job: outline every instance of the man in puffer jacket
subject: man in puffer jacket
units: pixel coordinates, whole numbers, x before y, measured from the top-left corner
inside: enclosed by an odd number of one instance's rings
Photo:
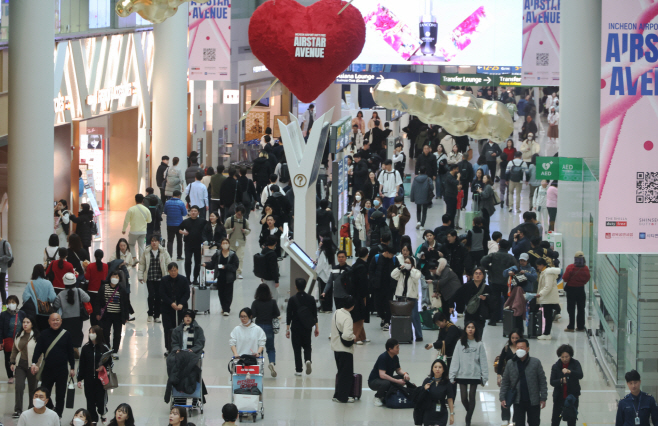
[[[495,326],[497,322],[501,320],[500,315],[500,301],[501,297],[507,298],[507,282],[509,277],[504,276],[504,271],[512,267],[517,265],[515,257],[508,253],[509,247],[509,243],[505,240],[501,240],[499,244],[499,251],[483,257],[480,264],[487,271],[488,275],[490,290],[493,297],[492,312],[489,325]]]

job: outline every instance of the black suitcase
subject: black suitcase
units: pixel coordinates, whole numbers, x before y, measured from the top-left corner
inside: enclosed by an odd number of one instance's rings
[[[504,309],[503,312],[503,337],[509,337],[509,336],[514,329],[514,325],[515,323],[514,319],[513,310],[509,309]]]
[[[542,334],[542,311],[537,311],[535,312],[528,312],[528,319],[527,338],[536,338]]]
[[[413,339],[412,322],[410,316],[392,316],[391,319],[390,328],[391,338],[396,339],[400,343],[413,343]]]

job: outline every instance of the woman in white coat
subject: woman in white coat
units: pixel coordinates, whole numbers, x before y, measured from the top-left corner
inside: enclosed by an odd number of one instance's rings
[[[365,241],[367,237],[367,232],[369,225],[367,219],[367,211],[365,208],[365,198],[362,191],[357,191],[354,197],[354,200],[350,214],[353,219],[353,224],[352,241],[357,254],[362,245],[361,241]]]
[[[551,106],[550,111],[548,118],[549,129],[547,133],[547,136],[551,142],[555,143],[559,137],[559,114],[554,106]]]
[[[546,220],[548,215],[546,206],[548,185],[548,180],[542,180],[540,186],[536,188],[533,200],[533,207],[536,212],[538,216],[537,218],[539,222],[543,224],[543,225],[547,223]]]
[[[234,357],[238,357],[242,355],[252,355],[261,357],[265,348],[266,340],[265,332],[253,322],[253,314],[251,308],[243,308],[239,314],[241,324],[235,327],[230,334],[229,344]]]
[[[416,259],[410,256],[405,259],[403,264],[393,270],[390,277],[397,280],[397,284],[395,294],[396,299],[401,300],[409,300],[413,302],[412,314],[411,317],[417,343],[423,341],[422,330],[418,308],[418,301],[420,289],[420,285],[421,271],[415,267]]]
[[[561,272],[560,268],[553,267],[549,267],[547,263],[543,258],[536,259],[536,268],[539,273],[536,299],[538,304],[543,307],[545,322],[545,326],[542,335],[538,337],[538,340],[552,340],[551,331],[553,320],[553,312],[559,309],[559,295],[557,285],[557,278]]]

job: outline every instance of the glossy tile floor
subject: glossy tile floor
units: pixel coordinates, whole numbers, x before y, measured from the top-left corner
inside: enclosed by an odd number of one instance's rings
[[[313,339],[313,374],[295,377],[292,346],[283,333],[276,336],[278,378],[274,379],[267,374],[265,381],[265,418],[257,423],[269,425],[413,425],[412,410],[394,410],[376,407],[372,404],[374,392],[365,388],[362,400],[352,404],[338,404],[331,401],[336,368],[327,337],[331,315],[320,314],[320,337]],[[163,399],[167,377],[165,368],[163,331],[160,324],[147,323],[146,287],[133,281],[132,303],[136,311],[136,320],[124,326],[123,340],[115,370],[122,385],[110,394],[108,407],[112,412],[119,403],[128,402],[133,408],[137,425],[165,425],[168,421],[168,406]],[[194,415],[191,420],[198,425],[222,425],[221,407],[230,400],[227,366],[231,353],[228,345],[229,333],[239,322],[237,313],[240,308],[251,305],[258,280],[245,272],[245,279],[236,282],[233,315],[222,318],[216,291],[211,296],[211,315],[198,315],[197,320],[204,329],[207,340],[203,374],[209,393],[204,415]],[[581,384],[583,391],[580,401],[580,422],[588,424],[614,424],[617,393],[607,385],[596,367],[585,334],[562,332],[566,325],[566,301],[562,297],[563,317],[554,327],[553,341],[531,341],[530,355],[540,358],[546,372],[550,375],[550,367],[557,359],[554,351],[561,343],[570,343],[575,349],[575,356],[583,365],[585,377]],[[427,374],[437,351],[426,351],[423,345],[436,339],[437,331],[424,331],[424,343],[402,345],[400,356],[402,367],[410,373],[412,381],[420,383]],[[371,343],[357,347],[354,359],[356,372],[363,374],[365,381],[378,355],[383,352],[388,334],[378,329],[379,320],[375,319],[365,328]],[[490,368],[489,384],[479,390],[479,399],[473,419],[474,426],[501,424],[496,377]],[[119,237],[125,212],[109,212],[102,215],[103,242],[95,243],[106,252],[114,247]],[[3,368],[0,374],[0,417],[5,425],[13,426],[18,422],[10,418],[13,409],[14,385],[8,385]],[[502,326],[485,328],[484,337],[490,366],[503,347]],[[498,210],[491,219],[491,230],[501,230],[505,236],[512,227],[519,223],[520,215]],[[428,213],[427,226],[438,226],[445,207],[440,199]],[[257,248],[257,232],[249,237],[245,258],[245,271],[252,271],[252,256]],[[281,304],[287,291],[288,259],[281,263],[282,280]],[[456,424],[464,424],[465,410],[459,401],[456,405]],[[543,425],[550,422],[552,402],[549,394],[549,401],[542,413]],[[413,222],[408,227],[415,247],[419,242],[421,234],[414,229]],[[75,407],[86,407],[83,391],[77,390]],[[63,424],[70,422],[74,410],[64,411]],[[10,294],[22,294],[22,288],[10,287]],[[527,189],[523,189],[523,206],[527,206]],[[411,215],[415,219],[415,205],[409,204]]]

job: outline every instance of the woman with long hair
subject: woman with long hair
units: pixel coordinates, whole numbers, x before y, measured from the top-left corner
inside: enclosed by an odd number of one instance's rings
[[[113,418],[110,421],[107,426],[135,426],[135,421],[132,409],[130,405],[126,403],[120,403],[115,410]]]
[[[357,254],[362,245],[361,240],[366,241],[369,225],[367,219],[367,211],[365,208],[365,199],[363,191],[357,191],[355,195],[350,214],[353,219],[353,236],[352,240]]]
[[[364,196],[366,200],[374,200],[379,194],[379,184],[377,181],[375,172],[371,171],[368,175],[368,179],[364,185],[363,190]]]
[[[92,228],[94,221],[94,213],[88,203],[82,203],[80,212],[78,213],[78,217],[71,215],[70,220],[76,224],[76,233],[81,239],[82,246],[87,252],[87,257],[90,255],[88,254],[93,238]]]
[[[261,248],[264,248],[268,237],[272,235],[276,238],[277,243],[275,251],[276,251],[277,257],[281,257],[281,248],[279,243],[282,232],[281,229],[275,226],[276,221],[273,215],[269,215],[266,217],[266,221],[262,228],[259,238],[259,244]]]
[[[57,234],[51,234],[48,241],[48,246],[44,250],[43,263],[45,269],[51,262],[59,259],[59,239]]]
[[[495,371],[497,375],[497,386],[501,387],[502,379],[506,365],[511,360],[512,360],[516,353],[516,342],[523,337],[522,332],[515,329],[509,335],[508,341],[504,346],[494,365],[495,365]],[[511,411],[509,405],[505,407],[501,407],[501,419],[503,425],[507,425],[511,420]]]
[[[102,282],[106,280],[108,272],[108,265],[102,261],[104,254],[103,250],[97,249],[94,253],[95,262],[87,266],[85,273],[85,277],[88,281],[88,287],[87,292],[89,296],[91,305],[95,307],[98,303],[98,293],[102,284]],[[91,326],[99,324],[95,316],[96,315],[91,315],[90,320]]]
[[[55,232],[58,237],[59,241],[59,246],[64,248],[67,244],[67,241],[70,229],[70,213],[68,209],[68,203],[65,199],[60,199],[57,203],[54,208]]]
[[[209,215],[209,221],[205,225],[202,232],[202,240],[205,247],[217,248],[219,244],[227,235],[226,230],[220,219],[219,213],[215,211],[211,211]]]
[[[445,426],[449,423],[450,425],[454,424],[454,389],[450,382],[448,367],[442,359],[436,359],[431,366],[430,373],[423,382],[422,386],[423,390],[419,394],[418,404],[423,407],[423,413],[422,422],[423,426]]]
[[[82,347],[82,342],[84,337],[82,329],[83,321],[81,315],[81,308],[84,309],[83,303],[90,302],[90,297],[82,290],[76,286],[77,282],[75,275],[72,273],[66,273],[63,278],[63,282],[65,286],[65,291],[60,291],[52,306],[57,310],[61,310],[62,323],[62,327],[70,333],[72,342],[76,356],[79,355],[78,348]]]
[[[41,331],[49,327],[48,320],[50,313],[39,313],[39,301],[44,302],[53,303],[57,296],[52,283],[46,279],[45,269],[42,264],[36,264],[33,269],[30,281],[25,287],[22,297],[23,303],[22,309],[29,315],[36,319],[36,328]],[[26,309],[28,300],[32,303],[32,309],[29,313]]]
[[[170,410],[169,421],[168,425],[173,426],[188,426],[188,413],[186,407],[175,406]]]
[[[373,111],[371,118],[368,123],[368,130],[372,131],[371,130],[375,127],[378,127],[379,129],[384,130],[384,124],[382,120],[379,116],[377,111]]]
[[[125,238],[120,238],[117,243],[115,249],[110,256],[108,264],[117,259],[123,260],[125,267],[129,268],[135,265],[135,261],[130,249],[128,242]]]
[[[212,257],[210,262],[206,262],[205,267],[215,271],[215,275],[222,316],[229,316],[233,297],[233,293],[234,283],[236,279],[236,273],[239,266],[239,260],[236,253],[230,249],[230,240],[224,237],[220,242],[220,248]]]
[[[330,277],[331,272],[335,265],[335,247],[331,238],[323,238],[316,253],[317,259],[316,265],[317,281],[319,292],[324,288]],[[330,288],[328,292],[325,294],[325,298],[320,298],[320,313],[331,313],[333,309],[333,290]]]
[[[256,325],[260,327],[265,332],[266,338],[266,345],[265,345],[269,363],[268,367],[271,373],[272,377],[276,377],[277,374],[275,370],[276,360],[276,353],[274,343],[274,321],[278,322],[279,318],[281,314],[277,302],[273,298],[269,286],[264,283],[258,286],[254,296],[254,301],[252,302],[251,309]]]
[[[415,338],[417,342],[423,341],[422,330],[418,308],[418,300],[421,290],[420,285],[421,271],[416,268],[416,259],[412,256],[408,256],[391,273],[391,278],[397,281],[397,285],[395,291],[395,297],[399,300],[409,300],[414,302],[411,315],[412,322],[415,333]],[[407,247],[408,253],[411,253],[409,247]]]
[[[99,369],[102,367],[109,369],[113,367],[113,362],[111,357],[106,357],[104,363],[101,364],[103,355],[111,350],[105,343],[103,331],[100,326],[96,325],[89,328],[89,338],[86,344],[81,349],[79,364],[77,374],[77,388],[81,388],[84,381],[84,391],[87,404],[87,409],[90,414],[92,422],[98,423],[100,414],[101,422],[105,423],[106,419],[104,417],[107,412],[107,405],[108,397],[107,392],[99,378]]]
[[[125,278],[122,271],[117,269],[111,272],[109,281],[104,282],[99,291],[97,304],[94,309],[94,313],[99,323],[103,330],[103,334],[108,341],[113,327],[114,333],[112,343],[112,359],[119,360],[118,352],[121,342],[122,328],[129,317],[129,304],[128,295],[125,289]]]
[[[362,111],[358,111],[356,117],[351,121],[352,126],[356,125],[358,126],[358,130],[363,134],[365,134],[365,130],[366,124],[364,119],[363,118],[363,113]]]
[[[46,272],[46,276],[50,278],[56,293],[58,293],[64,290],[63,276],[67,273],[71,273],[75,275],[76,271],[71,263],[66,260],[69,254],[68,248],[60,247],[59,252],[59,260],[50,263]]]
[[[435,190],[435,198],[437,199],[442,198],[442,180],[448,172],[448,168],[449,158],[442,144],[438,144],[436,152],[433,155],[435,156],[437,164],[437,174],[435,182],[434,180]]]
[[[83,276],[85,272],[86,267],[89,263],[90,259],[88,249],[84,248],[80,236],[74,233],[69,236],[68,255],[68,260],[73,266],[78,276]]]
[[[22,319],[22,328],[19,329],[15,337],[10,359],[11,370],[15,376],[15,401],[13,418],[19,418],[23,410],[23,396],[25,388],[25,380],[27,379],[28,385],[28,409],[33,408],[32,398],[29,396],[34,394],[37,384],[36,375],[32,374],[30,367],[32,360],[32,356],[36,347],[36,343],[40,333],[36,327],[35,320],[29,316]]]
[[[471,189],[473,193],[473,197],[474,203],[476,202],[474,201],[480,197],[475,194],[483,187],[484,182],[483,182],[485,174],[483,169],[479,168],[475,173],[475,177],[471,185]]]
[[[480,338],[475,321],[466,321],[462,336],[454,351],[449,376],[451,382],[459,384],[462,402],[467,412],[465,419],[466,426],[470,426],[472,417],[475,407],[477,401],[476,396],[478,385],[486,385],[488,378],[488,364],[485,347]]]

